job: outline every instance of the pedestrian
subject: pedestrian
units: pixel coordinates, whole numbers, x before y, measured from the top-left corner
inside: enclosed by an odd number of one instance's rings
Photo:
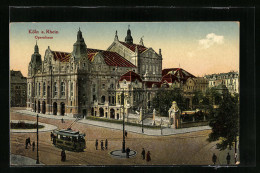
[[[213,164],[215,165],[217,158],[218,157],[214,154],[216,153],[213,153],[212,160]]]
[[[27,149],[28,145],[28,137],[25,141],[25,149]]]
[[[56,142],[56,137],[57,136],[53,135],[53,143],[55,146]]]
[[[31,147],[30,136],[28,139],[28,145],[29,143]]]
[[[103,140],[101,140],[101,150],[104,150],[103,144]]]
[[[129,158],[130,151],[129,147],[127,147],[126,152],[126,157]]]
[[[151,155],[150,152],[151,151],[148,151],[146,156],[146,160],[147,162],[151,161],[151,156],[149,155]]]
[[[227,161],[228,166],[230,163],[230,158],[231,160],[230,155],[228,152],[226,159]]]
[[[53,133],[51,131],[50,138],[51,136],[51,142],[53,139]]]
[[[98,142],[97,138],[95,144],[96,150],[98,150]]]
[[[107,151],[108,145],[108,140],[106,138],[105,143],[105,148]]]
[[[127,137],[127,131],[125,129],[125,137]]]
[[[64,123],[63,117],[61,120],[61,123]]]
[[[235,165],[237,162],[237,153],[235,153],[234,155]]]
[[[66,154],[64,149],[62,149],[61,154],[61,161],[65,162],[66,160]]]
[[[35,147],[35,142],[33,140],[32,147],[32,151],[34,151]]]
[[[142,152],[141,153],[143,160],[145,160],[145,152],[144,148],[142,148]]]

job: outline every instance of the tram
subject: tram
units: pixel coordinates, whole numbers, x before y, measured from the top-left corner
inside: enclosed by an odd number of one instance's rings
[[[84,150],[86,147],[85,138],[85,134],[82,134],[77,131],[74,131],[70,129],[64,129],[60,130],[54,130],[53,133],[53,143],[56,147],[68,150],[75,151],[84,151]]]
[[[71,128],[72,125],[79,120],[81,119],[77,118],[67,129],[55,130],[54,130],[52,136],[53,139],[53,143],[56,147],[68,150],[75,151],[84,151],[85,147],[86,149],[85,134],[79,133],[79,131],[73,131]]]

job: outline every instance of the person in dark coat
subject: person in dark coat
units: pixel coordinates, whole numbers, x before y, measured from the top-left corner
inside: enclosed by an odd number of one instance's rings
[[[145,159],[145,151],[143,147],[141,154],[144,161]]]
[[[30,136],[28,139],[28,145],[29,143],[31,147]]]
[[[127,137],[127,131],[125,129],[125,137]]]
[[[32,147],[32,151],[34,151],[35,147],[35,142],[33,140]]]
[[[108,145],[108,140],[106,138],[105,143],[105,148],[107,151]]]
[[[146,156],[146,160],[147,162],[151,161],[151,156],[149,155],[151,155],[150,152],[151,151],[148,151]]]
[[[25,141],[25,149],[27,149],[28,145],[28,137]]]
[[[66,160],[66,154],[64,149],[62,149],[61,154],[61,161],[65,162]]]
[[[57,136],[53,135],[53,143],[55,146],[56,142],[56,137]]]
[[[230,164],[230,160],[231,158],[229,153],[228,153],[226,158],[228,166]]]
[[[215,165],[216,164],[217,156],[216,157],[215,153],[213,153],[212,160],[213,164]]]
[[[53,139],[53,133],[51,131],[50,138],[51,136],[51,142]]]
[[[101,142],[101,150],[104,150],[103,141],[102,139]]]
[[[96,150],[98,150],[98,142],[97,138],[95,144]]]
[[[126,157],[129,158],[130,151],[129,147],[127,147],[126,152]]]

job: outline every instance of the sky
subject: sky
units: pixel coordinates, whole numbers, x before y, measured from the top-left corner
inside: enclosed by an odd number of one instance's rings
[[[34,52],[34,47],[37,42],[43,60],[45,52],[49,45],[51,50],[57,51],[72,52],[73,45],[76,41],[79,26],[86,44],[88,48],[92,48],[106,50],[112,43],[114,39],[116,30],[120,41],[124,41],[129,24],[134,43],[139,44],[140,38],[143,37],[143,43],[148,48],[152,48],[158,53],[161,48],[163,56],[162,68],[171,68],[180,67],[196,76],[204,76],[205,74],[220,73],[232,71],[239,71],[239,23],[235,21],[231,22],[85,22],[74,22],[30,23],[10,23],[10,70],[20,70],[23,75],[27,77],[28,69],[28,65]],[[55,34],[41,33],[41,31],[47,32],[45,30],[59,31]],[[52,37],[54,39],[37,39],[36,37]],[[38,34],[29,33],[29,30],[38,30]]]

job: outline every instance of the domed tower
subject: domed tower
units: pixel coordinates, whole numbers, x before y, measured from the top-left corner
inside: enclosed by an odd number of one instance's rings
[[[133,39],[131,35],[130,25],[129,24],[127,32],[127,36],[125,38],[125,42],[128,44],[133,44]]]
[[[86,56],[87,52],[87,47],[85,43],[84,38],[82,36],[82,32],[80,31],[80,27],[79,30],[77,34],[77,40],[74,44],[73,46],[73,50],[72,54],[75,58],[76,59],[80,59],[82,55],[83,56]]]
[[[41,55],[39,53],[39,49],[37,44],[37,40],[36,43],[36,44],[34,48],[34,54],[32,54],[30,64],[29,62],[28,76],[30,76],[34,75],[37,71],[37,70],[41,69],[42,62],[41,57]]]

